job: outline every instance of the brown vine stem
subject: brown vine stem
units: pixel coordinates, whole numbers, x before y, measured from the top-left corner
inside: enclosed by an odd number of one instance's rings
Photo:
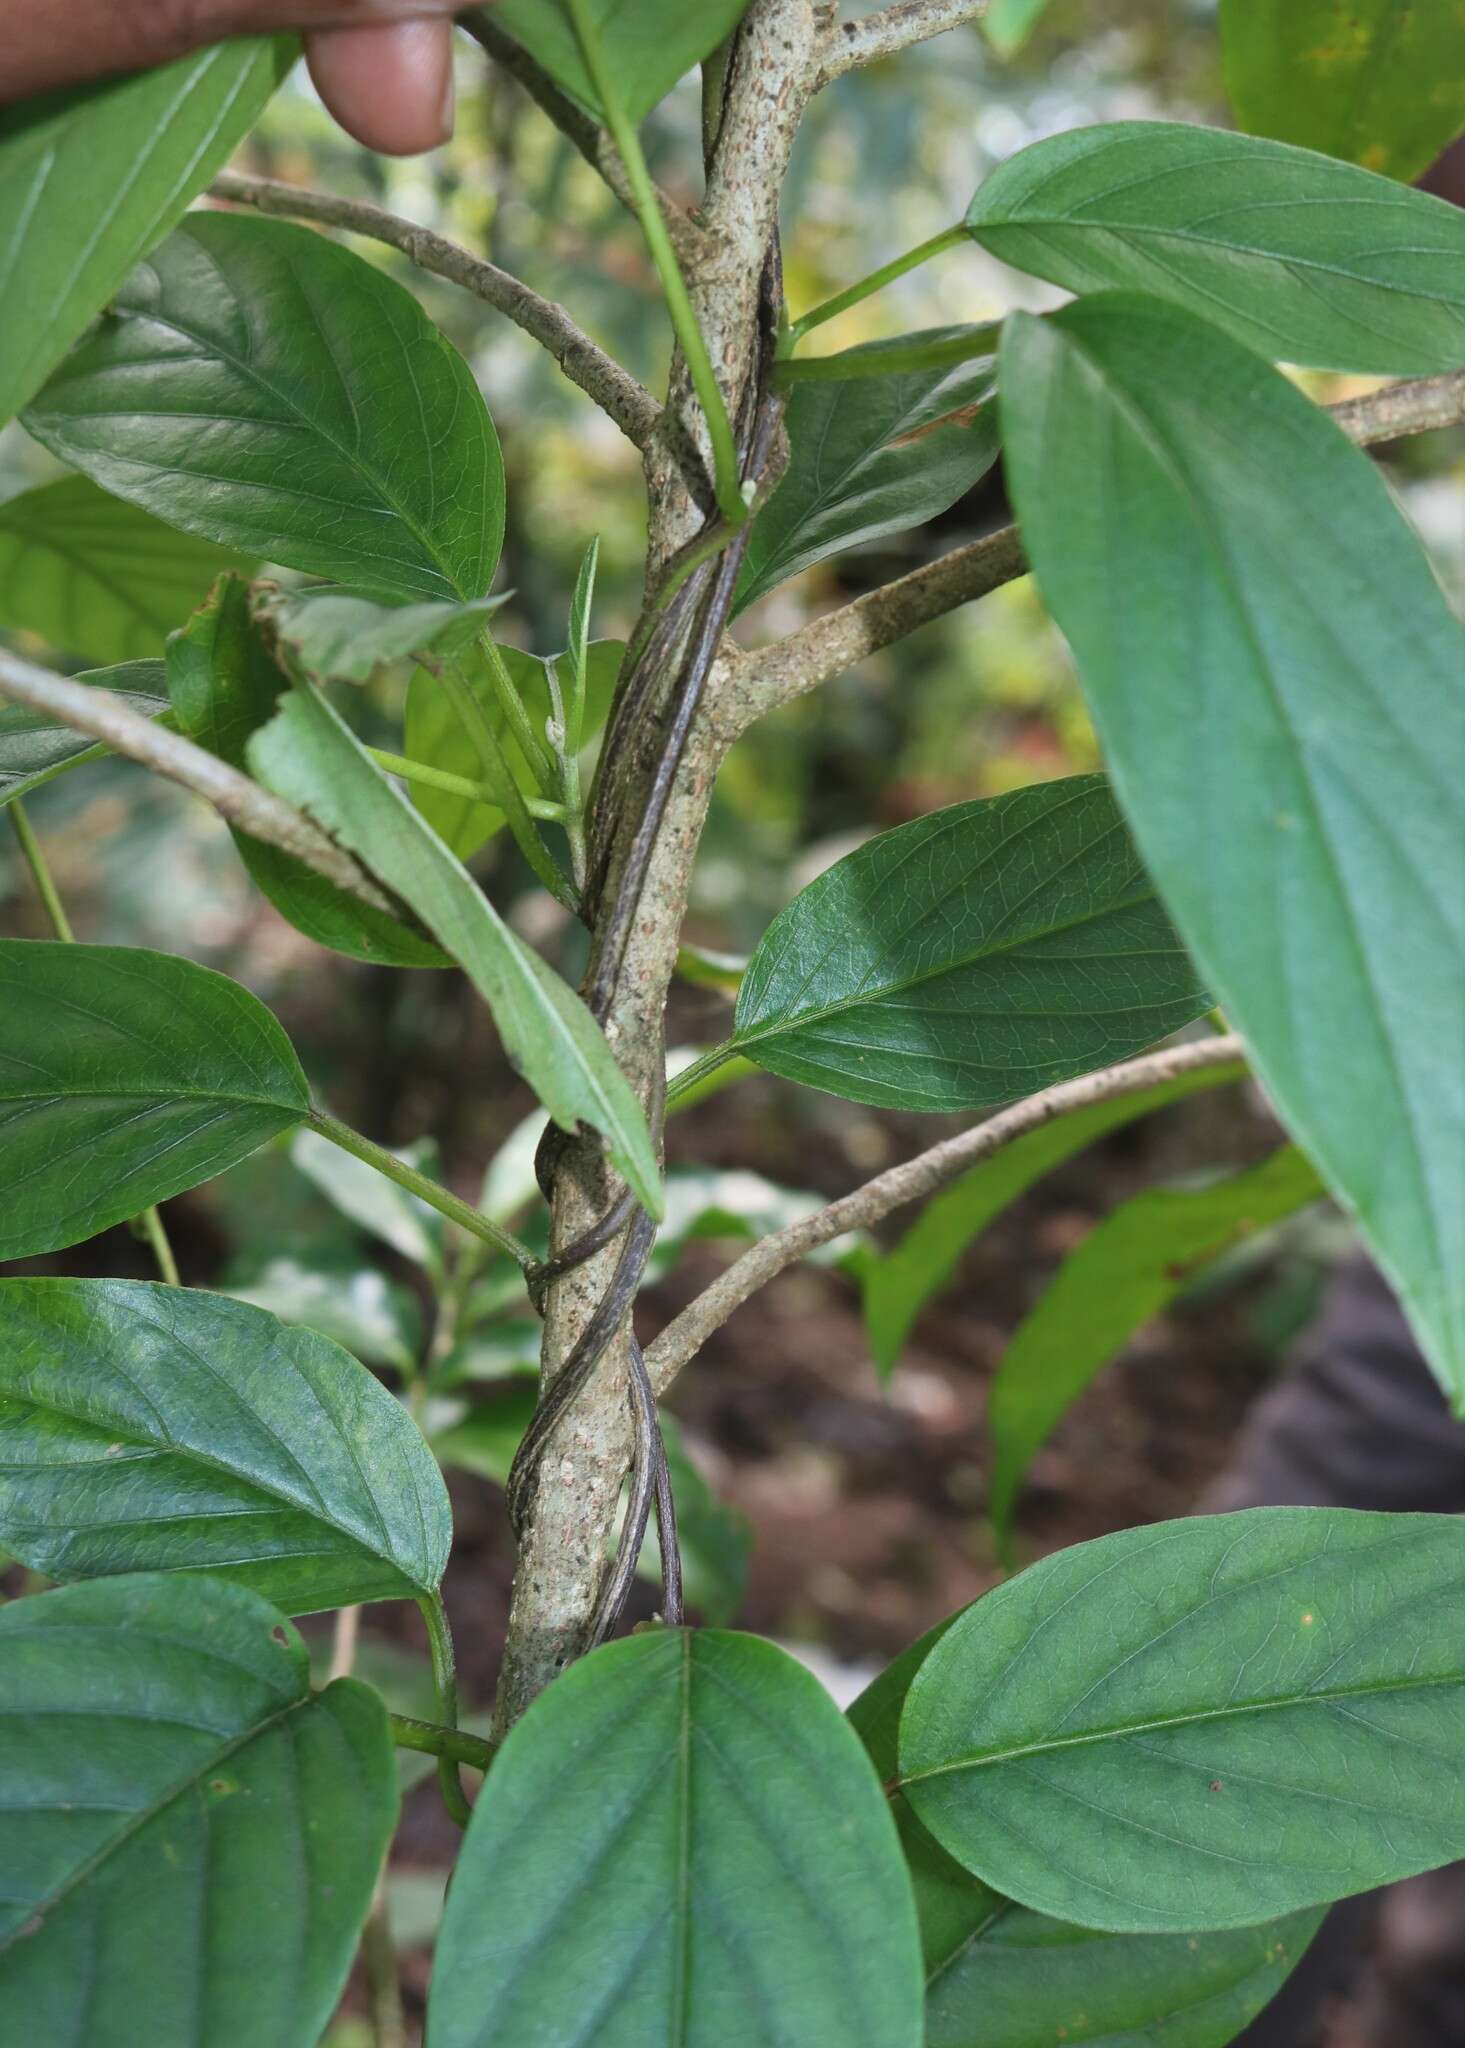
[[[991,0],[902,0],[897,4],[831,28],[821,49],[815,89],[820,89],[846,73],[900,53],[960,25],[977,22],[986,12]]]

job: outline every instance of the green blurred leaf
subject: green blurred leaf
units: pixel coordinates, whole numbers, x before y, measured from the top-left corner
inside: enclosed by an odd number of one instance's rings
[[[738,587],[737,608],[744,608],[781,582],[831,555],[922,524],[949,507],[993,466],[997,452],[993,359],[983,359],[908,373],[796,384],[787,407],[790,465],[766,507],[756,516]],[[904,345],[938,344],[965,331],[951,327],[900,338]],[[843,364],[889,349],[879,343],[844,353]]]
[[[51,725],[44,715],[19,704],[0,702],[0,807],[48,781],[67,764],[93,750],[93,741],[69,727]],[[142,714],[153,715],[169,707],[163,662],[141,661],[83,673],[72,680],[117,692]]]
[[[0,628],[38,633],[56,649],[100,663],[123,663],[160,654],[167,636],[202,602],[215,578],[225,569],[250,566],[242,557],[169,527],[137,507],[106,494],[85,478],[73,476],[0,502]]]
[[[1209,1005],[1129,840],[1103,776],[1053,781],[998,798],[953,806],[878,836],[831,867],[790,903],[764,936],[740,986],[733,1049],[770,1071],[875,1106],[947,1112],[1009,1100],[1133,1053],[1178,1029]]]
[[[748,0],[702,0],[690,7],[682,0],[588,0],[587,12],[598,37],[604,61],[630,121],[638,124],[687,72],[709,55],[732,31],[748,5]],[[563,0],[499,0],[493,19],[529,52],[554,81],[597,118],[603,118],[603,109],[582,57],[570,14]]]
[[[1004,58],[1009,58],[1017,53],[1029,38],[1051,0],[992,0],[982,19],[982,26],[993,45]]]
[[[222,1289],[232,1298],[267,1311],[282,1322],[314,1330],[365,1362],[387,1366],[406,1377],[415,1373],[422,1342],[421,1314],[415,1297],[373,1268],[281,1255],[270,1260],[244,1284]]]
[[[1140,1328],[1174,1299],[1214,1260],[1320,1197],[1325,1190],[1307,1157],[1289,1145],[1255,1168],[1199,1190],[1151,1190],[1125,1203],[1093,1230],[1069,1257],[1012,1339],[990,1389],[987,1412],[993,1459],[988,1510],[1002,1538],[1008,1533],[1017,1496],[1032,1458],[1072,1403]]]
[[[1041,589],[1072,645],[1114,782],[1145,861],[1287,1125],[1361,1227],[1404,1300],[1425,1351],[1457,1404],[1465,1402],[1465,1176],[1465,897],[1456,880],[1464,872],[1465,638],[1375,469],[1295,387],[1219,332],[1156,302],[1113,294],[1040,321],[1016,315],[1003,348],[1002,387],[1009,476]]]
[[[393,606],[330,588],[283,595],[263,608],[263,618],[301,671],[318,681],[368,682],[379,668],[417,654],[448,658],[470,646],[490,616],[506,602],[504,597],[482,598],[464,603],[427,602]]]
[[[211,212],[192,215],[120,289],[102,323],[57,372],[26,414],[26,426],[54,453],[117,495],[207,539],[386,598],[475,599],[486,594],[499,558],[504,521],[504,477],[496,433],[469,369],[405,289],[361,257],[309,230],[282,222]]]
[[[606,1134],[612,1161],[648,1209],[659,1216],[662,1204],[658,1167],[643,1112],[590,1013],[562,980],[509,930],[467,873],[401,794],[382,776],[338,717],[315,692],[288,692],[276,717],[248,746],[249,763],[262,781],[316,818],[411,907],[463,968],[494,1015],[507,1056],[563,1129],[583,1121]]]
[[[771,1234],[824,1208],[826,1197],[809,1191],[788,1189],[750,1170],[684,1167],[671,1170],[666,1177],[666,1216],[647,1266],[647,1282],[653,1282],[674,1269],[691,1243],[719,1239],[750,1240]],[[813,1263],[837,1264],[850,1254],[852,1239],[848,1234],[808,1255]]]
[[[451,1515],[438,1468],[407,1411],[350,1354],[313,1332],[289,1329],[264,1312],[224,1297],[136,1282],[23,1279],[0,1282],[0,1457],[7,1479],[0,1511],[0,1537],[30,1566],[61,1582],[142,1570],[208,1573],[247,1586],[290,1614],[433,1593],[440,1582],[451,1541]]]
[[[1036,1911],[1115,1932],[1164,1933],[1249,1926],[1453,1861],[1465,1853],[1465,1776],[1454,1763],[1465,1740],[1465,1655],[1454,1620],[1465,1590],[1465,1530],[1454,1516],[1365,1514],[1333,1509],[1265,1509],[1132,1530],[1053,1555],[987,1595],[952,1624],[913,1679],[899,1734],[905,1796],[942,1846],[986,1882]]]
[[[1132,286],[1214,322],[1268,357],[1342,370],[1422,373],[1457,368],[1465,355],[1465,214],[1435,196],[1413,192],[1359,169],[1275,142],[1182,124],[1134,121],[1068,132],[1035,143],[1004,164],[979,188],[966,220],[973,237],[1000,259],[1080,294]]]
[[[1419,0],[1221,0],[1221,26],[1227,85],[1239,122],[1248,129],[1358,163],[1408,183],[1420,177],[1465,126],[1465,36],[1457,8],[1449,4],[1419,4]]]
[[[494,1763],[491,1794],[476,1809],[449,1895],[432,1990],[429,2032],[435,2048],[518,2048],[536,2032],[547,2040],[594,2039],[600,2048],[667,2040],[692,2048],[746,2041],[840,2043],[842,2048],[915,2048],[921,2037],[920,1959],[910,1895],[877,1779],[852,1732],[815,1679],[773,1645],[747,1636],[678,1630],[647,1633],[610,1644],[576,1663],[528,1710]]]
[[[0,1259],[15,1259],[67,1247],[217,1174],[308,1114],[308,1086],[288,1039],[270,1012],[240,984],[181,958],[143,950],[0,939],[0,1130],[5,1141],[8,1190],[0,1222]]]
[[[287,683],[251,613],[250,590],[242,578],[223,577],[208,602],[167,644],[166,671],[170,697],[180,731],[237,769],[245,769],[249,738],[273,717]],[[252,880],[285,918],[317,943],[356,959],[407,967],[447,966],[451,962],[429,940],[389,915],[347,894],[302,861],[276,847],[234,829],[232,836]]]
[[[301,1130],[291,1139],[291,1161],[333,1205],[356,1224],[435,1276],[441,1276],[444,1226],[441,1214],[367,1163],[341,1149],[313,1130]],[[431,1163],[422,1145],[398,1152],[395,1156],[422,1172],[431,1172]]]
[[[8,1732],[0,1753],[0,1804],[6,1812],[4,1901],[0,1901],[0,2036],[66,2048],[169,2048],[205,2041],[235,2048],[315,2048],[340,1996],[396,1818],[397,1796],[387,1715],[374,1692],[349,1679],[312,1698],[305,1650],[296,1633],[257,1595],[213,1579],[142,1576],[50,1592],[0,1608],[0,1709]]]
[[[1245,1066],[1202,1070],[1130,1096],[1095,1104],[1026,1134],[968,1172],[928,1203],[917,1221],[888,1253],[864,1260],[860,1272],[866,1332],[878,1366],[884,1375],[892,1371],[918,1314],[950,1281],[962,1256],[991,1221],[1047,1173],[1109,1133],[1199,1091],[1234,1082],[1245,1075]]]
[[[0,423],[20,410],[136,263],[168,230],[233,152],[294,60],[295,40],[255,38],[213,47],[144,74],[0,108],[0,219],[8,224],[0,249],[0,299],[13,310],[0,333]]]

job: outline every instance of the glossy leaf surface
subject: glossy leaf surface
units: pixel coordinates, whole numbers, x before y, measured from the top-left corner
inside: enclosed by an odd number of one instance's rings
[[[690,7],[682,0],[588,0],[587,13],[624,109],[632,121],[638,124],[684,75],[718,46],[730,33],[748,6],[748,0],[702,0]],[[567,93],[598,118],[604,110],[587,69],[565,0],[500,0],[494,19],[516,39]]]
[[[0,701],[0,806],[45,783],[62,767],[93,748],[93,741],[69,727],[50,724],[45,715],[18,704]],[[114,691],[140,712],[150,716],[169,708],[163,662],[143,661],[82,673],[73,680]]]

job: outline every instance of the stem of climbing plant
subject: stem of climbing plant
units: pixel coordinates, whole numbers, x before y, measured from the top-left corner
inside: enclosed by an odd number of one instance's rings
[[[368,748],[371,757],[385,772],[411,782],[490,807],[497,807],[497,796],[487,785],[378,748]],[[565,804],[534,797],[524,797],[525,807],[532,819],[563,823],[566,819]]]
[[[957,225],[933,237],[890,262],[792,322],[788,332],[785,352],[790,352],[806,334],[865,300],[892,282],[948,250],[969,241],[965,226]]]
[[[500,740],[478,699],[466,680],[449,666],[437,676],[463,728],[477,752],[487,786],[492,790],[494,803],[503,810],[513,836],[538,879],[562,905],[574,912],[578,909],[577,891],[548,851],[530,815],[502,749]]]
[[[497,1751],[497,1745],[479,1736],[412,1717],[392,1713],[389,1718],[393,1742],[396,1747],[451,1760],[486,1774]]]
[[[458,1700],[454,1650],[450,1631],[440,1593],[420,1598],[418,1603],[428,1631],[433,1676],[439,1716],[446,1729],[455,1731],[458,1717]],[[439,1785],[449,1813],[460,1825],[467,1826],[472,1810],[463,1792],[456,1760],[440,1751],[438,1762]]]
[[[485,1215],[384,1148],[315,1106],[306,1118],[310,1128],[335,1145],[359,1159],[416,1196],[464,1230],[509,1256],[527,1273],[539,1263],[529,1248]]]

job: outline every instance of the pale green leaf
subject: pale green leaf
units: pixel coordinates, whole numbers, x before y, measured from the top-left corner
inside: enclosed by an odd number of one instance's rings
[[[433,655],[442,660],[465,650],[506,598],[483,598],[464,603],[430,602],[392,606],[344,591],[325,589],[290,593],[269,604],[261,613],[285,650],[306,676],[321,681],[368,682],[379,668],[415,655]]]
[[[51,724],[46,715],[17,704],[0,701],[0,806],[29,794],[87,754],[99,757],[107,751],[70,727]],[[140,661],[80,674],[72,680],[115,692],[141,713],[151,716],[169,707],[163,662]]]
[[[632,122],[638,124],[687,72],[702,61],[730,34],[747,7],[749,0],[700,0],[690,7],[685,0],[587,0],[586,11],[625,111]],[[518,41],[558,85],[598,119],[604,116],[602,106],[585,65],[566,0],[500,0],[492,19]]]

